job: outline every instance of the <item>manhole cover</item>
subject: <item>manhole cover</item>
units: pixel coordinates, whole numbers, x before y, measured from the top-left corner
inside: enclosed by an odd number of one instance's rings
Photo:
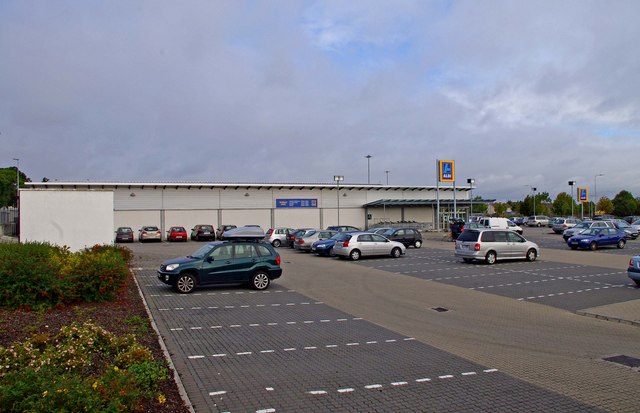
[[[604,358],[603,359],[603,360],[611,362],[629,367],[633,368],[637,368],[640,367],[640,359],[633,357],[622,355],[617,355],[619,356],[615,356]]]
[[[434,308],[431,309],[438,312],[445,312],[449,311],[449,309],[441,307],[436,307]]]

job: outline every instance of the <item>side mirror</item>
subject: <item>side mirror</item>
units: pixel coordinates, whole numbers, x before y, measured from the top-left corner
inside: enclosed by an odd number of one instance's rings
[[[208,256],[205,261],[208,263],[210,263],[214,261],[214,258],[212,256]]]

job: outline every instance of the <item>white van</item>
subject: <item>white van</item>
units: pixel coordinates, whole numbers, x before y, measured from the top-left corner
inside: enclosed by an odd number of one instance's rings
[[[481,219],[479,223],[483,226],[488,228],[495,229],[508,229],[516,232],[522,235],[523,231],[522,228],[518,226],[510,220],[506,218],[492,217],[486,217]]]

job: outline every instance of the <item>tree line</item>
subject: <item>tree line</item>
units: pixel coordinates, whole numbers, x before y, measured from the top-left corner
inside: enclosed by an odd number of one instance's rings
[[[552,200],[548,192],[542,192],[534,196],[529,194],[521,201],[516,201],[498,202],[493,205],[496,215],[503,216],[509,211],[514,214],[526,216],[536,215],[557,216],[590,216],[598,214],[609,214],[621,217],[633,215],[640,215],[640,197],[636,198],[632,193],[626,190],[621,190],[612,200],[604,196],[597,200],[597,204],[592,201],[583,203],[576,202],[569,193],[561,192]]]

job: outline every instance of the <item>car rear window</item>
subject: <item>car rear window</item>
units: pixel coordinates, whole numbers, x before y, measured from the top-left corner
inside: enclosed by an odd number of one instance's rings
[[[340,233],[333,237],[334,240],[342,242],[347,241],[351,239],[351,235],[350,234]]]
[[[462,241],[475,242],[478,240],[480,232],[479,231],[475,231],[465,230],[467,231],[463,231],[458,237],[457,240]]]

